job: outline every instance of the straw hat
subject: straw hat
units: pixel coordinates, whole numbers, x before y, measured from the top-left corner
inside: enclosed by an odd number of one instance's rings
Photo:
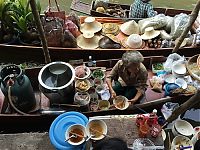
[[[96,19],[93,17],[88,17],[86,18],[85,19],[83,24],[81,24],[80,30],[82,33],[85,32],[91,32],[95,33],[100,31],[102,28],[102,24],[94,20]]]
[[[84,32],[84,33],[78,36],[77,39],[77,44],[80,48],[87,49],[94,49],[98,47],[98,43],[100,39],[100,37],[93,34],[95,33],[92,32]]]
[[[137,23],[133,20],[126,22],[120,26],[120,28],[121,32],[122,32],[127,35],[135,34],[139,34],[139,27]]]
[[[160,31],[153,30],[155,29],[152,27],[148,27],[147,29],[146,27],[144,34],[142,35],[141,36],[143,40],[147,40],[152,39],[156,37],[160,34]]]
[[[145,42],[143,41],[142,40],[141,36],[137,34],[131,34],[127,39],[126,37],[123,41],[122,39],[122,45],[126,48],[134,48],[132,49],[143,48],[145,46]]]
[[[120,41],[117,39],[117,37],[111,34],[107,34],[106,36],[100,39],[99,43],[99,47],[105,49],[120,49],[121,47]]]
[[[103,35],[108,34],[112,34],[117,35],[119,32],[119,28],[118,24],[114,23],[104,23],[102,26],[102,34],[105,34]]]

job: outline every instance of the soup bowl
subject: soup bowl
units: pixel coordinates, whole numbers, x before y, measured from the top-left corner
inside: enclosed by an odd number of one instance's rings
[[[107,127],[106,123],[102,120],[94,119],[95,120],[90,120],[86,126],[86,133],[88,137],[91,137],[91,139],[96,140],[100,140],[104,138],[106,136],[107,132]]]
[[[124,96],[120,96],[122,95],[118,96],[113,100],[113,102],[114,106],[118,109],[120,110],[124,110],[128,108],[129,107],[129,103],[127,98]]]
[[[69,144],[74,145],[80,145],[85,142],[85,137],[87,136],[86,134],[86,130],[84,126],[79,124],[74,124],[70,126],[69,127],[66,132],[65,135],[65,139]]]
[[[171,146],[171,150],[184,149],[190,150],[194,150],[194,146],[191,140],[187,137],[182,135],[178,135],[177,137],[176,135],[172,142]]]

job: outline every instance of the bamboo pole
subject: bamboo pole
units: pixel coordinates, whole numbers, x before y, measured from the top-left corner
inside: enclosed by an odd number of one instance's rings
[[[188,33],[189,31],[192,27],[192,26],[196,19],[198,15],[200,8],[200,0],[198,0],[198,3],[197,1],[196,5],[193,10],[191,14],[190,13],[190,18],[188,23],[186,27],[182,33],[177,43],[174,48],[173,47],[172,53],[176,53],[178,50],[184,39]]]
[[[200,102],[200,89],[199,89],[196,94],[191,97],[190,99],[185,102],[172,112],[172,113],[166,121],[165,125],[163,127],[169,123],[170,123],[176,119],[178,118],[178,116],[186,111],[196,105]]]
[[[45,63],[49,63],[51,62],[51,58],[50,57],[48,48],[47,41],[45,37],[44,31],[42,26],[39,14],[37,10],[36,4],[35,0],[30,0],[30,4],[32,11],[36,24],[37,27],[39,32],[42,43],[43,51],[45,59]]]

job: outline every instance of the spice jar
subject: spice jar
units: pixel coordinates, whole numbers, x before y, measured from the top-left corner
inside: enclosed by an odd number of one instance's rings
[[[157,123],[158,117],[156,114],[157,114],[157,110],[155,108],[152,113],[149,114],[149,117],[147,121],[147,123],[151,128],[152,125]]]
[[[150,130],[150,135],[153,137],[157,137],[161,131],[161,126],[158,124],[153,124]]]

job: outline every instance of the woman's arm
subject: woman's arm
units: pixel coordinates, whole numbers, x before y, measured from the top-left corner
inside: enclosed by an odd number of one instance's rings
[[[110,73],[106,78],[106,82],[108,86],[110,92],[113,98],[114,96],[115,98],[116,94],[114,90],[113,91],[112,82],[113,80],[117,80],[118,78],[118,71],[121,61],[118,61],[112,69]]]

